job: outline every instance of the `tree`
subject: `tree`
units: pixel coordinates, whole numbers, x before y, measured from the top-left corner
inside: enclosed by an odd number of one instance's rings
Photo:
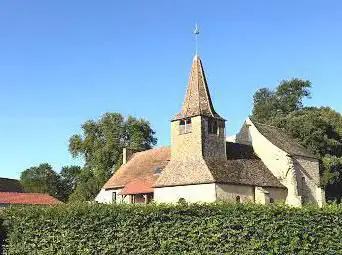
[[[76,189],[77,184],[79,176],[81,172],[81,167],[79,166],[63,166],[59,174],[60,178],[60,186],[61,188],[60,193],[63,201],[67,201],[72,192]]]
[[[310,96],[311,82],[297,79],[288,81],[282,81],[278,87],[274,90],[263,88],[258,90],[254,96],[254,104],[251,118],[256,121],[276,126],[282,128],[298,140],[299,143],[305,147],[312,153],[321,159],[322,177],[322,185],[325,186],[327,199],[342,199],[342,115],[329,107],[307,107],[303,106],[303,99]]]
[[[92,200],[97,194],[100,188],[102,187],[103,183],[98,181],[100,180],[95,176],[93,171],[89,168],[85,167],[79,175],[78,178],[77,186],[74,190],[70,196],[68,201],[70,202],[74,202],[87,201]]]
[[[48,163],[44,163],[37,166],[31,167],[22,172],[21,175],[20,180],[24,188],[25,192],[40,193],[45,193],[49,194],[54,197],[60,199],[59,188],[59,177],[56,173]]]
[[[82,126],[83,133],[73,135],[69,140],[69,151],[73,157],[82,157],[86,163],[80,175],[75,192],[80,196],[84,195],[86,199],[92,199],[103,185],[118,167],[122,162],[122,151],[125,146],[137,150],[143,150],[150,149],[157,141],[155,134],[148,121],[141,119],[137,119],[131,116],[125,118],[119,113],[106,113],[98,120],[87,120]]]
[[[300,110],[303,106],[302,102],[304,97],[310,97],[311,82],[307,80],[294,79],[290,80],[283,80],[277,87],[274,92],[267,88],[262,88],[257,91],[253,96],[254,102],[252,116],[256,119],[261,122],[268,122],[275,118],[280,116],[284,116],[294,111]]]

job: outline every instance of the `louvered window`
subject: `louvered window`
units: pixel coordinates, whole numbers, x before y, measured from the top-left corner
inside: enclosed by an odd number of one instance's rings
[[[212,119],[209,119],[208,124],[208,132],[211,134],[217,134],[218,132],[217,121]]]

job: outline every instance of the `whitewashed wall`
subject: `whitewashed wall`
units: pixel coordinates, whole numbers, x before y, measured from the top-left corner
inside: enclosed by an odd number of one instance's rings
[[[154,188],[154,201],[158,203],[174,203],[178,202],[180,198],[184,198],[186,202],[194,203],[195,202],[212,202],[216,201],[215,183],[210,184],[200,184],[196,185],[176,186],[170,187]]]
[[[130,196],[123,196],[119,195],[122,189],[108,189],[110,190],[101,189],[98,195],[96,196],[95,201],[101,203],[113,203],[113,193],[116,192],[116,203],[129,203],[130,201]]]
[[[263,162],[267,167],[278,179],[288,190],[286,199],[286,203],[293,206],[301,206],[301,197],[299,196],[298,189],[296,174],[293,160],[289,157],[288,153],[287,153],[274,145],[260,133],[251,121],[247,118],[246,122],[249,126],[248,130],[248,134],[249,138],[254,150],[257,155]],[[237,142],[239,142],[239,138],[237,135]]]

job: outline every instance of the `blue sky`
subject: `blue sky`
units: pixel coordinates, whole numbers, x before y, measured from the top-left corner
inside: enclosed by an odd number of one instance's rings
[[[24,0],[1,0],[0,8],[0,176],[18,178],[24,169],[43,162],[51,163],[58,172],[61,166],[81,162],[72,159],[68,152],[68,139],[72,134],[80,132],[80,126],[85,120],[99,118],[104,112],[118,112],[144,118],[150,121],[158,136],[158,145],[168,145],[170,137],[170,119],[180,108],[182,102],[194,52],[194,42],[192,32],[195,22],[200,26],[199,52],[204,64],[215,108],[227,121],[227,135],[234,134],[251,111],[253,93],[260,87],[275,87],[281,80],[295,77],[312,80],[312,99],[305,101],[312,106],[329,105],[341,113],[342,39],[342,1],[276,1],[272,0],[248,1],[144,1]]]

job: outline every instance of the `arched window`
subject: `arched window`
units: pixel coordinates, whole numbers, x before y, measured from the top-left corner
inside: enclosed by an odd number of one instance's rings
[[[240,196],[236,196],[236,203],[241,203],[241,199]]]
[[[305,202],[305,187],[306,183],[304,182],[306,181],[304,175],[301,179],[301,191],[302,201]]]

